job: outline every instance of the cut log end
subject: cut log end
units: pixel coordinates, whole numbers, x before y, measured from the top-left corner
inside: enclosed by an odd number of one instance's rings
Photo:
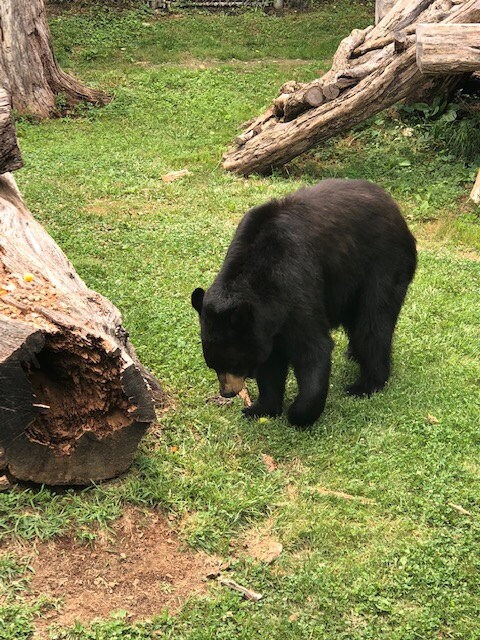
[[[0,446],[4,451],[7,467],[11,475],[19,480],[40,482],[48,485],[85,484],[117,476],[130,466],[140,439],[155,416],[145,381],[132,365],[126,367],[120,349],[107,350],[100,340],[89,337],[80,340],[70,333],[59,332],[51,334],[35,331],[33,340],[29,340],[7,360],[0,364],[0,378],[3,382],[0,394]],[[9,320],[10,324],[26,324]]]
[[[56,454],[69,455],[75,450],[75,445],[83,434],[88,431],[94,431],[97,437],[101,439],[131,424],[136,407],[126,396],[122,384],[122,363],[118,354],[107,353],[97,340],[74,341],[71,335],[60,333],[46,337],[44,348],[37,356],[35,364],[30,362],[24,365],[26,375],[32,387],[36,404],[45,407],[25,432],[26,437],[30,440],[51,448]]]
[[[305,93],[305,101],[309,106],[314,107],[320,106],[324,101],[324,96],[322,88],[319,86],[313,86],[308,89]]]
[[[417,65],[421,72],[425,74],[446,75],[477,71],[480,67],[480,24],[427,24],[417,24]]]
[[[327,100],[333,100],[337,98],[340,94],[341,89],[340,88],[336,82],[332,82],[332,83],[325,84],[323,87],[323,91],[324,95]]]

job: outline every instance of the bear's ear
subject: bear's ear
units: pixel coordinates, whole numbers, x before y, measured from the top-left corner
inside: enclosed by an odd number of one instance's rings
[[[205,292],[203,288],[196,288],[191,295],[191,303],[194,309],[200,314],[202,309]]]
[[[233,309],[231,316],[231,322],[234,327],[239,328],[244,328],[250,324],[253,310],[251,304],[247,302],[243,302]]]

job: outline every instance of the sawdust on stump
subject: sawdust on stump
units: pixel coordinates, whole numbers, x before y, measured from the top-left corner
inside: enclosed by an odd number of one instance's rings
[[[131,509],[116,524],[112,535],[99,537],[92,546],[82,544],[70,537],[63,537],[49,542],[38,544],[29,563],[34,572],[28,597],[34,600],[41,596],[62,600],[61,606],[44,612],[37,622],[35,638],[48,638],[47,628],[51,625],[71,626],[77,621],[88,623],[97,618],[105,618],[119,609],[128,613],[130,621],[150,618],[167,610],[172,614],[176,612],[189,596],[200,594],[207,591],[206,576],[219,566],[219,560],[212,556],[183,549],[168,520],[164,517],[151,512],[145,513]]]

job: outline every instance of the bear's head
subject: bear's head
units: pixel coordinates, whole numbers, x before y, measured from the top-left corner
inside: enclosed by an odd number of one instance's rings
[[[259,360],[259,351],[255,335],[254,316],[253,307],[247,302],[239,302],[234,299],[217,296],[210,289],[206,292],[198,287],[191,295],[191,301],[192,305],[199,315],[203,353],[207,366],[217,372],[220,388],[220,392],[223,397],[233,397],[244,387],[246,377],[255,378]]]

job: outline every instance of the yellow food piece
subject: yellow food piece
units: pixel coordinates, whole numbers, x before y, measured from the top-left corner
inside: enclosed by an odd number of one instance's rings
[[[269,422],[269,419],[266,417],[260,417],[258,420],[259,423],[264,424]]]
[[[32,282],[34,279],[34,275],[30,273],[25,273],[23,277],[24,281],[27,282]]]

